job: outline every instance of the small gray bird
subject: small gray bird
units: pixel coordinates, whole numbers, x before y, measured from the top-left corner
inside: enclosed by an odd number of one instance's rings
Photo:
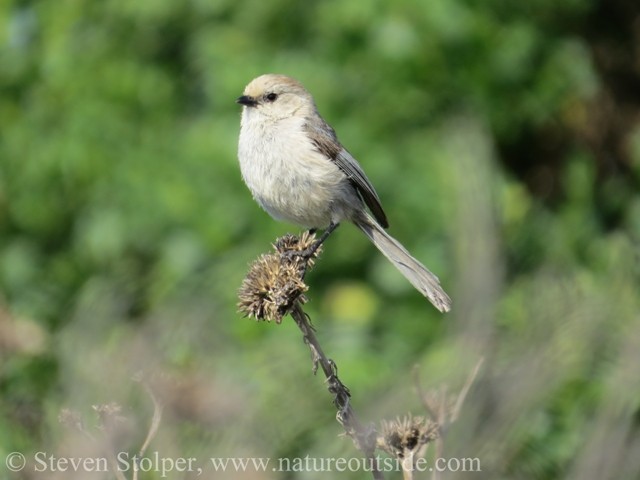
[[[386,233],[388,222],[376,192],[359,164],[339,142],[335,132],[323,119],[318,112],[313,98],[299,82],[285,75],[267,74],[256,78],[248,84],[237,103],[243,105],[238,153],[242,177],[260,206],[274,218],[312,229],[325,228],[317,245],[323,242],[342,220],[348,220],[355,224],[410,282],[442,313],[451,309],[451,300],[441,287],[438,278],[419,262],[396,240]]]

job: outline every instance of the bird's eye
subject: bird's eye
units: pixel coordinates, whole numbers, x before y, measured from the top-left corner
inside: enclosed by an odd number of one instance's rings
[[[266,95],[265,94],[265,99],[270,102],[274,102],[278,97],[279,96],[275,93],[270,93]]]

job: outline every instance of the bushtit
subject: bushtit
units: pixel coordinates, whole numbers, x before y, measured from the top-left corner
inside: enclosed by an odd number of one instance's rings
[[[298,81],[283,75],[267,74],[256,78],[248,84],[237,103],[243,105],[238,153],[242,177],[260,206],[276,219],[315,229],[326,228],[316,247],[345,219],[354,223],[408,280],[442,312],[450,311],[451,300],[441,287],[438,278],[413,257],[400,243],[385,232],[388,222],[376,192],[359,164],[339,142],[334,131],[319,114],[312,96]]]

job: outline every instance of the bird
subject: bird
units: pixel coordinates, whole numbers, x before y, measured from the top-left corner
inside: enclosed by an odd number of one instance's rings
[[[313,97],[298,80],[285,75],[275,74],[264,74],[252,80],[236,101],[242,108],[238,146],[238,158],[242,177],[256,202],[274,219],[295,224],[313,231],[325,229],[314,245],[314,250],[344,221],[351,221],[406,278],[418,290],[442,313],[451,310],[451,300],[440,284],[439,279],[407,251],[403,245],[386,232],[389,223],[377,193],[358,162],[341,144],[334,130],[320,115]]]

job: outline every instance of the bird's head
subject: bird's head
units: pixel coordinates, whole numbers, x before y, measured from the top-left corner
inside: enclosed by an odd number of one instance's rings
[[[245,114],[259,114],[276,120],[296,116],[307,116],[315,110],[315,104],[312,97],[298,81],[288,76],[276,74],[265,74],[256,78],[249,83],[244,90],[243,94],[235,101],[244,106]]]

